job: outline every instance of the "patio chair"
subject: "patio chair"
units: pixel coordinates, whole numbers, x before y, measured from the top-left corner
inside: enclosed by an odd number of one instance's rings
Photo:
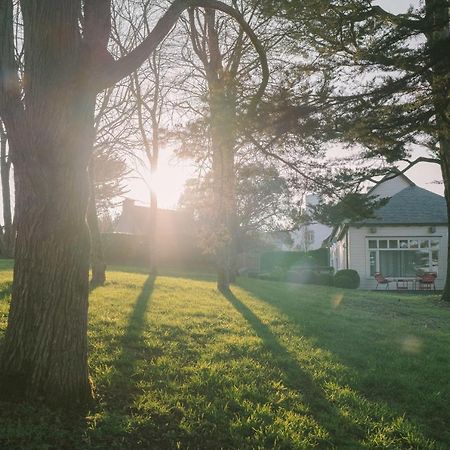
[[[383,276],[380,272],[376,272],[374,275],[374,277],[377,283],[376,288],[377,289],[378,289],[378,285],[386,285],[385,289],[387,290],[389,287],[389,283],[391,283],[393,281]]]
[[[428,272],[422,274],[417,277],[417,281],[419,285],[419,290],[432,290],[430,289],[436,290],[435,283],[435,279],[437,278],[437,274],[434,272]]]

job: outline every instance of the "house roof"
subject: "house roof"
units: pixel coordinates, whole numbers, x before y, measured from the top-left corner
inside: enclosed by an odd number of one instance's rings
[[[116,226],[115,232],[140,235],[146,235],[149,233],[150,221],[150,208],[142,206],[135,205],[133,200],[126,199],[123,204],[123,209]],[[158,209],[156,221],[156,234],[193,234],[194,226],[193,222],[189,215],[181,211],[177,211],[164,209]]]
[[[408,177],[403,173],[397,170],[393,170],[393,173],[397,173],[397,175],[393,177],[393,174],[387,174],[367,191],[367,195],[369,195],[379,186],[387,181],[399,178],[403,179],[410,186],[416,186],[414,182]]]
[[[429,225],[448,224],[446,203],[445,198],[439,195],[414,185],[402,190],[391,197],[387,204],[375,211],[375,218],[367,219],[358,224],[377,225]]]

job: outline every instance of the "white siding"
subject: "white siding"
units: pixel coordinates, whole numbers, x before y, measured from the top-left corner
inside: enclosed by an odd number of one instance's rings
[[[435,233],[430,233],[429,226],[377,226],[375,229],[367,227],[358,228],[354,227],[349,227],[349,268],[358,271],[361,279],[361,289],[375,289],[376,283],[370,273],[369,261],[367,243],[367,238],[371,237],[376,238],[403,237],[407,238],[411,237],[434,238],[440,238],[438,276],[436,280],[436,289],[443,289],[445,281],[447,266],[447,259],[448,229],[444,226],[435,226]],[[391,283],[390,289],[395,289],[395,283]],[[369,232],[377,230],[374,233]]]
[[[314,222],[309,224],[302,225],[299,229],[291,233],[294,245],[294,248],[303,251],[315,250],[321,248],[323,241],[331,235],[332,228],[326,225]],[[304,198],[304,207],[303,211],[307,213],[311,213],[311,207],[317,205],[320,201],[320,196],[316,194],[306,194]]]
[[[328,238],[332,231],[332,228],[322,224],[318,223],[311,223],[313,224],[304,225],[299,228],[300,229],[292,233],[292,238],[294,243],[294,247],[299,250],[304,251],[315,250],[321,248],[323,241]],[[311,236],[310,232],[312,232],[312,241],[308,238]]]
[[[330,264],[334,269],[336,271],[346,269],[346,250],[345,237],[341,240],[336,242],[331,246],[330,251]]]

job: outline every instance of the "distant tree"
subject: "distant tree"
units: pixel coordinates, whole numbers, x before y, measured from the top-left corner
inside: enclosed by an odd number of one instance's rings
[[[0,235],[0,251],[3,256],[9,257],[13,257],[14,239],[14,232],[12,215],[11,200],[10,178],[11,174],[11,160],[8,149],[8,140],[6,132],[2,123],[0,121],[0,173],[2,190],[3,222],[4,223],[2,231]]]
[[[246,251],[244,243],[247,242],[250,236],[257,232],[294,228],[294,222],[295,202],[287,181],[274,166],[267,166],[257,162],[252,162],[241,166],[236,164],[236,209],[237,219],[236,242],[237,252]],[[214,199],[212,194],[213,190],[212,173],[208,172],[204,177],[190,179],[186,184],[185,190],[180,200],[180,207],[190,211],[197,221],[202,236],[201,240],[208,243],[206,250],[211,251],[215,233],[211,226],[215,213]]]
[[[94,129],[94,147],[88,169],[89,177],[89,198],[86,216],[90,234],[90,258],[92,275],[91,280],[91,286],[103,285],[106,280],[106,266],[99,224],[99,216],[107,214],[109,209],[115,207],[119,197],[126,192],[123,182],[129,172],[126,162],[127,152],[132,131],[128,125],[135,106],[127,92],[126,87],[122,84],[108,89],[97,98],[95,110]]]
[[[268,82],[269,72],[263,63],[262,84],[253,82],[260,67],[258,58],[265,57],[262,47],[252,48],[251,43],[243,31],[237,27],[225,16],[216,14],[214,10],[189,9],[189,18],[186,27],[191,46],[185,46],[183,54],[188,67],[193,73],[197,82],[195,89],[198,93],[197,102],[190,102],[191,109],[196,111],[197,117],[185,129],[185,138],[190,139],[189,131],[202,133],[206,139],[200,144],[200,152],[205,154],[205,149],[209,150],[210,172],[212,209],[209,247],[215,252],[217,271],[217,285],[219,290],[226,291],[235,276],[238,229],[236,190],[236,171],[235,162],[238,149],[239,127],[255,113],[255,107],[260,100]],[[259,27],[257,9],[244,2],[232,2],[234,6],[240,8],[244,16]]]
[[[143,151],[147,163],[150,169],[150,202],[150,218],[147,232],[149,239],[149,272],[155,274],[157,270],[158,260],[158,244],[156,237],[158,198],[158,193],[153,185],[158,173],[159,157],[161,148],[164,143],[164,125],[169,115],[168,106],[168,98],[176,85],[176,76],[177,70],[172,69],[179,55],[175,56],[172,52],[180,50],[169,43],[175,30],[173,30],[138,69],[131,74],[127,80],[127,89],[134,106],[132,120],[128,122],[129,129],[133,130],[134,138],[132,144],[135,158]],[[146,0],[135,1],[127,11],[113,15],[113,38],[121,54],[125,54],[135,45],[135,41],[140,41],[151,31],[152,25],[149,18],[149,10],[159,3]]]
[[[111,0],[24,0],[19,2],[24,26],[15,27],[14,10],[16,2],[5,0],[0,3],[0,116],[6,128],[15,175],[16,189],[15,217],[16,227],[15,263],[11,305],[1,356],[0,373],[1,396],[39,398],[48,403],[71,406],[89,401],[92,397],[87,360],[87,316],[89,281],[89,235],[85,220],[89,195],[88,166],[92,155],[94,139],[94,114],[97,94],[136,70],[157,47],[188,7],[208,7],[221,9],[236,19],[256,43],[256,36],[242,18],[233,8],[213,0],[173,0],[148,36],[126,55],[116,61],[107,50],[111,29]],[[23,36],[24,76],[20,80],[15,46]]]

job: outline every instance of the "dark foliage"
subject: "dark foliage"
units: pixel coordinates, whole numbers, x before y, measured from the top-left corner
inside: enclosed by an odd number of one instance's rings
[[[319,249],[308,252],[292,251],[276,251],[266,252],[261,255],[260,266],[262,272],[271,272],[277,267],[288,269],[294,266],[311,267],[311,268],[328,266],[329,262],[329,250],[324,248]]]
[[[334,286],[336,287],[353,289],[357,289],[360,284],[360,278],[358,272],[354,270],[348,269],[337,271],[334,277]]]

